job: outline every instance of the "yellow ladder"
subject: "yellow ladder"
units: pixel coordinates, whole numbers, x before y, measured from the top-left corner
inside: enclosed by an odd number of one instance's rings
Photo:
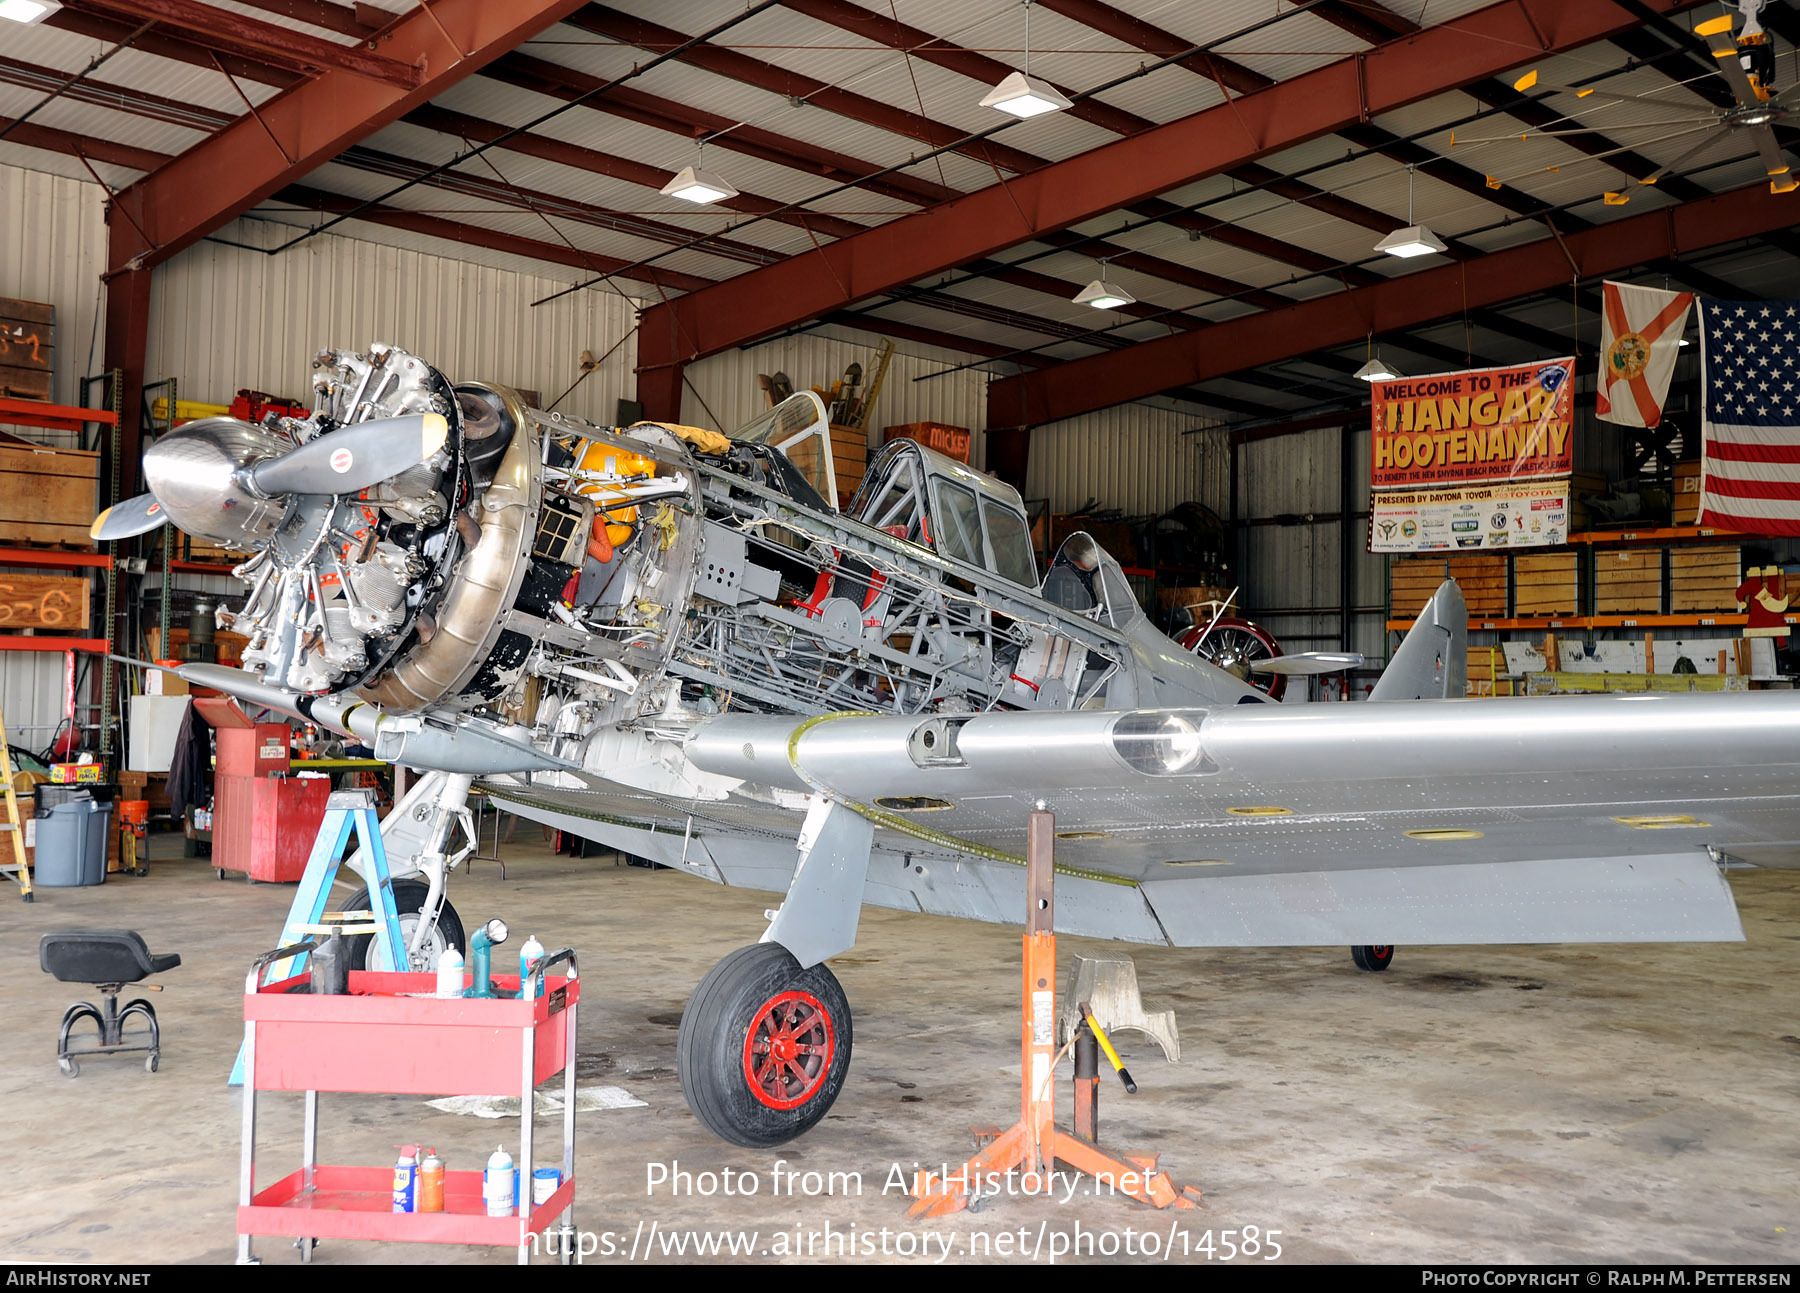
[[[10,757],[10,748],[3,713],[0,713],[0,778],[4,782],[5,821],[0,823],[0,830],[9,834],[13,862],[9,865],[0,860],[0,875],[9,875],[20,887],[22,899],[27,902],[33,901],[33,888],[25,854],[25,847],[18,799],[13,785],[14,771]]]

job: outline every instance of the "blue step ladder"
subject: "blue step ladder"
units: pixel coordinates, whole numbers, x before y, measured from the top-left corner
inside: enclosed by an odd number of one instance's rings
[[[276,947],[287,947],[304,940],[321,922],[352,831],[358,836],[371,900],[370,916],[374,924],[374,942],[367,960],[368,968],[405,968],[408,964],[406,944],[401,933],[392,886],[392,878],[376,811],[374,791],[363,789],[332,792]],[[274,962],[265,968],[259,982],[265,985],[298,975],[305,968],[306,952]],[[228,1084],[241,1087],[244,1077],[244,1057],[241,1044]]]

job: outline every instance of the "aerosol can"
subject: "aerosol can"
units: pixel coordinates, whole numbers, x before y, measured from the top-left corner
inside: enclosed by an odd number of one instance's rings
[[[419,1148],[416,1144],[399,1146],[400,1153],[394,1171],[392,1201],[392,1211],[396,1213],[409,1213],[415,1211],[419,1164]]]
[[[417,1177],[416,1210],[420,1212],[442,1212],[444,1208],[444,1165],[434,1149],[424,1149],[424,1157],[420,1164]]]
[[[463,994],[464,960],[459,950],[451,946],[440,956],[436,974],[436,996],[440,998],[460,998]]]
[[[520,998],[541,994],[542,987],[541,980],[534,992],[531,979],[533,969],[542,961],[545,955],[545,948],[534,936],[530,936],[520,949],[520,971],[521,983]]]
[[[483,1178],[483,1195],[488,1216],[511,1216],[516,1205],[515,1172],[513,1160],[503,1147],[498,1147],[488,1161]]]

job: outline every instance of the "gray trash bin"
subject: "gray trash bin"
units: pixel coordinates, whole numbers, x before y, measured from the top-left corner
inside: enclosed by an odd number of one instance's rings
[[[35,883],[42,887],[68,887],[97,885],[105,882],[107,846],[112,814],[110,798],[103,800],[94,794],[78,790],[73,794],[59,795],[51,806],[40,805],[36,810]]]

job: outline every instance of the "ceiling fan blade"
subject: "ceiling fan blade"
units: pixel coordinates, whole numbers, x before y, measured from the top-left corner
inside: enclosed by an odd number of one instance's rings
[[[262,495],[299,494],[354,494],[428,459],[444,445],[448,436],[448,421],[435,413],[372,420],[348,425],[322,435],[279,456],[256,464],[247,471],[251,483]]]
[[[1693,111],[1694,103],[1659,98],[1653,95],[1624,95],[1602,90],[1543,82],[1532,71],[1514,82],[1514,89],[1521,93],[1531,89],[1542,90],[1610,102],[1633,104],[1647,104],[1685,111]]]
[[[1791,170],[1791,166],[1784,156],[1772,129],[1766,124],[1753,128],[1752,134],[1768,175],[1772,180],[1788,174]]]
[[[1713,36],[1709,43],[1721,73],[1728,83],[1740,107],[1753,105],[1761,102],[1749,78],[1748,74],[1739,61],[1741,52],[1735,40],[1726,34]]]
[[[101,512],[90,527],[91,537],[98,541],[114,541],[132,537],[152,531],[169,522],[166,514],[153,495],[147,493],[123,501]]]
[[[1702,153],[1712,148],[1719,142],[1717,135],[1710,132],[1708,136],[1669,163],[1661,167],[1650,175],[1638,180],[1638,184],[1653,185],[1665,176],[1680,169],[1685,164]]]

